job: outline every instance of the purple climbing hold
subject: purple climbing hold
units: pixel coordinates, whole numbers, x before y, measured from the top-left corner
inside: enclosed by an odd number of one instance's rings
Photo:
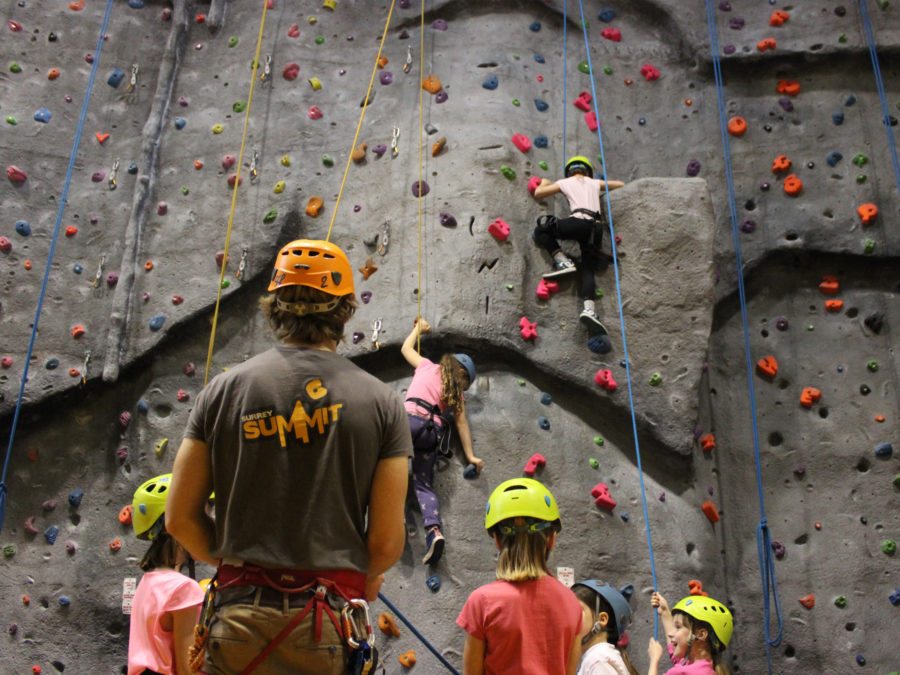
[[[393,73],[390,71],[382,71],[379,75],[379,80],[382,85],[390,85],[393,81]]]
[[[57,501],[53,499],[49,499],[44,501],[41,505],[42,509],[45,513],[53,511],[57,506]]]
[[[92,182],[98,183],[103,181],[106,177],[106,172],[102,170],[93,173],[91,177]]]
[[[457,227],[457,222],[455,218],[452,214],[442,212],[439,216],[439,220],[440,224],[445,227]]]
[[[43,534],[48,544],[53,545],[58,537],[59,532],[59,528],[53,524],[45,530]]]
[[[426,181],[415,181],[412,185],[412,195],[418,198],[424,196],[429,193],[430,189]]]
[[[132,414],[128,411],[122,411],[118,417],[119,426],[122,431],[126,430],[130,424],[132,419]]]
[[[781,97],[777,100],[782,109],[786,112],[793,112],[794,108],[792,101],[787,97]]]
[[[776,328],[780,331],[786,331],[789,327],[789,323],[787,318],[782,316],[776,319]]]
[[[757,227],[756,222],[750,219],[746,219],[741,223],[740,228],[741,232],[746,234],[750,234],[754,232]]]
[[[7,630],[9,635],[14,637],[17,634],[18,630],[18,625],[14,623],[9,624],[9,625]]]
[[[360,294],[360,298],[364,304],[368,304],[370,301],[372,297],[372,292],[370,291],[362,291]]]
[[[661,502],[665,503],[667,498],[666,494],[665,492],[661,492],[658,498],[660,502]]]
[[[731,44],[728,44],[723,47],[723,53],[726,55],[731,55],[735,53],[736,49],[735,45]]]
[[[411,6],[411,0],[399,0],[398,6],[402,9],[409,9]]]
[[[448,30],[448,22],[443,19],[437,19],[431,23],[431,28],[439,31],[444,31]]]
[[[356,213],[360,212],[362,209],[362,205],[358,204],[357,204],[353,206],[353,212]]]
[[[178,99],[178,104],[182,107],[188,107],[189,105],[189,99],[188,99],[184,96],[180,96]]]
[[[745,20],[740,17],[736,17],[729,20],[729,27],[733,30],[738,30],[742,29],[745,25]]]
[[[781,560],[785,557],[786,551],[785,546],[781,543],[777,541],[772,541],[771,546],[776,559]]]
[[[686,175],[690,177],[694,177],[698,176],[701,170],[701,163],[696,159],[691,159],[688,163],[686,169]]]
[[[357,344],[363,340],[365,336],[362,332],[354,332],[352,336],[352,340],[353,344]]]
[[[435,103],[441,104],[447,101],[449,97],[447,93],[443,88],[435,95]]]
[[[373,147],[372,152],[380,158],[384,155],[387,150],[387,146],[384,144],[378,144]]]
[[[109,272],[106,276],[106,282],[109,288],[115,287],[119,280],[119,276],[117,272]]]
[[[723,0],[719,5],[719,10],[723,12],[730,12],[732,9],[731,3],[726,0]]]
[[[117,449],[115,454],[117,459],[121,462],[125,462],[128,457],[128,448],[123,446]]]

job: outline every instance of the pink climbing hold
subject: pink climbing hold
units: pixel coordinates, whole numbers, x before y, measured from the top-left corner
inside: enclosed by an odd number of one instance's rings
[[[307,117],[312,120],[316,120],[321,118],[323,115],[321,109],[317,106],[314,105],[309,107],[307,113]]]
[[[510,227],[506,222],[499,218],[497,218],[488,225],[488,231],[493,237],[499,241],[505,241],[508,239],[510,232]]]
[[[641,67],[640,72],[643,77],[648,81],[653,81],[659,79],[660,75],[660,71],[651,64],[646,64]]]
[[[298,24],[292,24],[288,30],[287,36],[291,38],[298,38],[300,35],[300,30]]]
[[[228,154],[223,157],[222,162],[222,166],[224,170],[228,170],[233,167],[236,162],[235,156]]]
[[[537,323],[529,321],[527,317],[521,317],[519,322],[520,334],[523,340],[528,341],[533,341],[538,337],[537,328]]]
[[[12,243],[9,238],[4,236],[0,236],[0,252],[7,253],[11,251],[12,247]]]
[[[591,495],[594,499],[595,505],[610,512],[614,510],[617,504],[610,494],[608,486],[604,483],[601,482],[594,486],[594,487],[591,491]]]
[[[160,201],[157,206],[157,214],[161,216],[168,214],[168,204],[164,201]]]
[[[597,119],[596,115],[594,111],[589,111],[591,112],[586,113],[584,117],[585,122],[591,132],[597,131],[599,125]]]
[[[616,42],[620,42],[622,37],[620,29],[608,27],[601,31],[601,36],[606,39],[612,41]]]
[[[558,282],[546,280],[542,278],[538,283],[536,290],[536,296],[541,300],[545,301],[549,300],[550,296],[558,292],[560,289]]]
[[[282,74],[284,79],[289,81],[293,81],[299,76],[300,68],[299,64],[295,63],[288,63],[284,68]]]
[[[190,394],[186,391],[182,389],[178,389],[176,396],[178,401],[181,402],[187,402],[190,398]]]
[[[532,145],[531,141],[528,137],[523,134],[519,133],[514,133],[512,137],[512,143],[523,153],[527,153],[531,149]]]
[[[0,366],[4,369],[8,369],[13,365],[13,361],[12,357],[8,356],[4,356],[0,361]]]
[[[573,102],[573,105],[577,108],[585,112],[591,112],[592,97],[590,93],[583,90]]]
[[[529,180],[527,186],[529,193],[533,195],[535,191],[542,181],[541,177],[537,176],[532,176]]]
[[[602,369],[597,371],[594,378],[596,384],[606,391],[613,392],[617,390],[618,385],[609,369]]]
[[[7,168],[7,176],[10,181],[11,182],[16,185],[22,185],[27,179],[27,173],[14,165],[9,165]]]
[[[529,477],[533,477],[538,468],[543,468],[546,464],[546,459],[541,453],[534,453],[526,463],[523,469],[524,474]]]

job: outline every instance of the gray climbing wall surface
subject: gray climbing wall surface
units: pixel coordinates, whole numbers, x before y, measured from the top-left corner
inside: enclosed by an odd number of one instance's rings
[[[169,470],[194,396],[201,389],[220,266],[226,265],[213,372],[266,349],[272,338],[255,313],[276,247],[295,237],[332,237],[362,271],[355,281],[364,298],[341,351],[401,391],[411,377],[397,350],[419,308],[436,329],[422,344],[426,356],[461,348],[473,353],[480,373],[468,401],[476,451],[488,464],[478,480],[464,481],[458,456],[438,476],[448,540],[437,593],[427,589],[421,529],[412,525],[405,557],[390,573],[383,592],[458,666],[464,638],[453,622],[469,591],[492,578],[493,554],[482,528],[483,503],[493,487],[540,453],[547,462],[536,473],[559,497],[565,526],[551,564],[635,588],[631,656],[642,666],[653,620],[647,592],[651,586],[613,267],[600,274],[598,308],[611,334],[612,351],[593,352],[577,319],[576,289],[567,281],[543,300],[535,290],[548,261],[530,241],[535,217],[563,211],[559,201],[534,202],[526,189],[531,176],[557,178],[564,154],[598,155],[598,143],[576,101],[591,91],[577,2],[570,2],[563,98],[563,2],[427,2],[422,70],[418,3],[397,2],[357,143],[366,156],[350,166],[340,204],[337,198],[389,6],[363,1],[270,2],[256,81],[242,166],[238,165],[261,3],[114,2],[71,178],[7,477],[0,600],[7,634],[0,656],[1,672],[123,672],[129,622],[122,612],[123,580],[140,576],[136,563],[146,548],[117,517],[143,479]],[[896,542],[900,537],[897,375],[893,331],[899,319],[900,194],[857,2],[715,2],[728,117],[746,120],[744,135],[729,135],[746,292],[753,377],[766,506],[785,625],[783,644],[771,650],[774,673],[900,670],[892,635],[900,603]],[[660,590],[676,600],[694,578],[736,612],[732,669],[756,674],[767,669],[755,533],[759,520],[750,407],[715,84],[703,2],[588,2],[587,22],[608,174],[628,184],[611,195],[637,423]],[[3,7],[0,160],[8,175],[0,187],[0,412],[6,448],[71,147],[95,54],[105,2],[10,1]],[[892,126],[900,103],[900,10],[883,1],[869,2]],[[400,638],[378,637],[388,672],[402,672],[396,656],[415,648],[421,674],[443,670],[403,627]],[[233,182],[241,169],[229,256],[223,257]],[[612,512],[596,506],[590,490],[603,481],[617,503]],[[424,92],[420,125],[420,84],[430,74],[441,80],[436,94]],[[510,226],[503,242],[488,231],[498,218]],[[514,133],[531,141],[526,153],[512,143]],[[417,199],[414,182],[422,180],[430,189]]]

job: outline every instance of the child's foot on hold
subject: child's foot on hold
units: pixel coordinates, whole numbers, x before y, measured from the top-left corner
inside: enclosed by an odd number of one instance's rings
[[[549,279],[569,274],[575,272],[576,268],[574,262],[564,254],[558,252],[554,257],[552,270],[542,275],[544,279]]]
[[[438,526],[434,526],[427,531],[426,538],[426,552],[423,558],[423,564],[430,565],[436,565],[442,556],[445,545],[445,540]]]
[[[585,307],[582,311],[579,317],[580,322],[587,327],[588,331],[592,334],[608,334],[605,326],[601,323],[594,310]]]

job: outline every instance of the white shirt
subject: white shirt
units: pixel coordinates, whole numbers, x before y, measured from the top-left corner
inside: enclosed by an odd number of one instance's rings
[[[556,183],[569,203],[570,211],[580,208],[588,209],[595,212],[600,212],[600,199],[601,181],[577,174],[567,178],[561,179]],[[586,214],[575,214],[576,217],[589,218]]]
[[[577,675],[629,675],[622,658],[615,646],[607,642],[602,642],[593,646],[583,655]]]

